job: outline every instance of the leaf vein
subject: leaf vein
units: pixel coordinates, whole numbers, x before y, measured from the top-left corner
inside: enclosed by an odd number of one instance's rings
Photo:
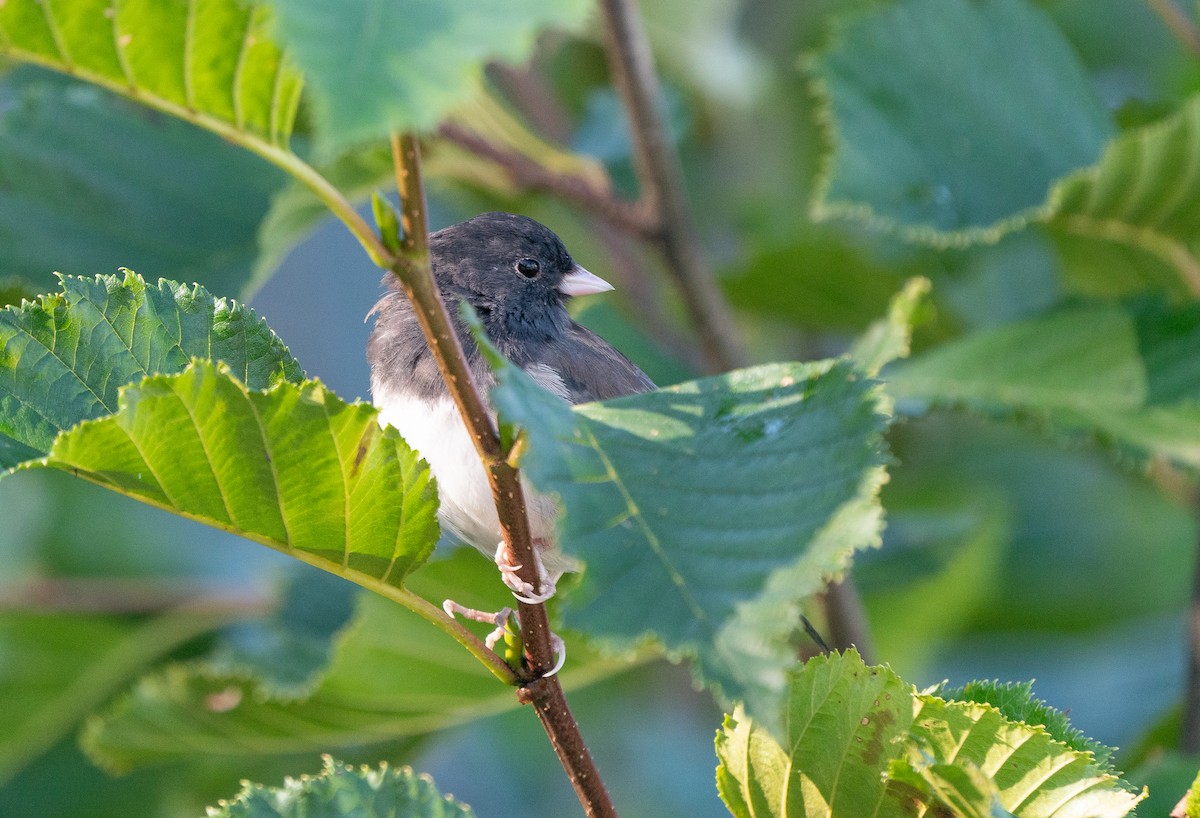
[[[259,430],[264,452],[272,477],[273,485],[280,522],[284,530],[284,545],[289,550],[296,550],[294,545],[282,495],[280,479],[267,432],[257,405],[252,396],[248,396],[247,404],[254,417]]]
[[[713,626],[703,608],[691,593],[684,578],[670,559],[657,535],[641,513],[628,488],[615,469],[613,464],[601,446],[592,429],[584,422],[578,426],[587,436],[590,447],[596,451],[612,481],[620,493],[632,518],[635,519],[653,553],[657,556],[662,566],[695,618],[706,625],[711,632]]]

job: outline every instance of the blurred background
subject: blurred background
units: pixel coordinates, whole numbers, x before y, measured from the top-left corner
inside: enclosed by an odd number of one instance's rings
[[[1089,735],[1121,749],[1117,765],[1149,781],[1174,746],[1187,658],[1186,618],[1198,537],[1192,475],[1154,466],[1103,440],[1063,435],[1036,419],[903,403],[889,440],[895,463],[883,499],[888,519],[883,547],[857,556],[853,575],[866,603],[877,657],[918,687],[974,679],[1035,680],[1034,691]],[[90,763],[77,743],[88,712],[108,712],[124,696],[201,666],[211,679],[247,667],[273,666],[301,698],[355,614],[357,590],[261,548],[56,474],[38,472],[0,480],[0,814],[17,816],[196,815],[247,778],[267,784],[320,767],[318,750],[229,743],[111,777]],[[851,219],[814,220],[811,209],[828,151],[810,62],[842,24],[885,4],[860,0],[646,1],[642,6],[663,80],[670,126],[683,158],[688,194],[704,245],[756,361],[802,360],[842,353],[911,275],[929,276],[934,286],[915,339],[915,352],[1088,299],[1188,301],[1167,273],[1130,250],[1093,269],[1097,254],[1034,224],[985,242],[922,242]],[[10,301],[59,288],[50,272],[87,276],[129,266],[149,279],[198,280],[215,294],[248,299],[306,368],[344,398],[369,398],[365,317],[381,291],[379,273],[339,222],[315,218],[280,173],[208,135],[51,74],[24,67],[0,75],[0,295]],[[553,227],[584,266],[617,285],[616,292],[581,300],[572,309],[664,385],[697,376],[703,363],[654,252],[550,195],[523,192],[487,163],[447,139],[425,146],[433,229],[494,208],[525,213]],[[727,815],[715,792],[712,742],[721,710],[693,686],[687,669],[655,660],[578,683],[570,701],[624,816]],[[574,815],[578,805],[531,712],[496,707],[471,719],[390,739],[355,734],[327,750],[347,761],[408,763],[484,815]],[[629,138],[599,43],[586,33],[546,32],[529,67],[494,67],[476,123],[499,110],[521,122],[516,144],[538,131],[548,157],[586,175],[601,167],[619,191],[636,192]],[[1048,0],[1028,4],[1064,42],[1112,136],[1164,119],[1200,90],[1200,61],[1149,1]],[[324,617],[281,629],[273,612],[298,599],[322,599]],[[347,184],[364,191],[387,183],[365,154]],[[1008,156],[995,173],[1019,176],[1033,157]],[[1012,64],[1015,81],[1037,83],[1036,66]],[[182,597],[196,602],[183,615],[172,608]]]

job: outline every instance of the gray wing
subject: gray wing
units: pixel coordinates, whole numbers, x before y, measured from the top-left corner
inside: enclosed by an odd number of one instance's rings
[[[573,322],[565,339],[547,345],[540,350],[536,360],[523,367],[545,387],[575,404],[607,399],[654,390],[656,386],[637,366],[596,334]]]

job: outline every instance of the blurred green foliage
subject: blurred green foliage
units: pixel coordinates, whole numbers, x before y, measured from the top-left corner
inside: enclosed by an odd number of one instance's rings
[[[1183,691],[1183,625],[1197,540],[1195,468],[1200,450],[1197,296],[1200,62],[1145,3],[1126,0],[820,0],[808,3],[658,0],[644,8],[702,241],[757,360],[802,360],[843,353],[912,275],[929,277],[933,294],[918,314],[914,360],[884,372],[900,388],[883,548],[861,555],[855,567],[882,660],[919,685],[986,675],[1025,681],[1102,742],[1138,747],[1131,781],[1153,787],[1144,814],[1173,805],[1195,776],[1196,760],[1174,756],[1178,726],[1152,731],[1155,713],[1175,709]],[[275,611],[303,605],[306,583],[261,550],[55,474],[28,474],[0,482],[0,803],[0,815],[192,815],[236,791],[241,778],[279,785],[284,775],[319,771],[321,749],[352,762],[412,764],[482,814],[570,814],[574,800],[531,717],[496,701],[365,738],[364,729],[396,713],[379,700],[347,737],[269,750],[214,729],[201,753],[179,724],[207,719],[240,696],[266,719],[326,718],[340,700],[347,655],[386,675],[403,673],[405,644],[364,641],[345,612],[375,607],[335,579],[326,627],[281,634]],[[378,272],[326,227],[311,195],[232,143],[78,81],[23,66],[0,76],[0,304],[56,289],[51,271],[90,275],[128,266],[155,277],[195,280],[221,296],[251,295],[310,373],[351,394],[366,392],[363,317],[377,293]],[[572,647],[581,672],[571,697],[624,816],[726,815],[712,787],[714,708],[675,667],[646,663],[623,675]],[[682,308],[653,253],[551,197],[521,190],[487,164],[431,139],[428,168],[435,227],[493,208],[525,212],[553,226],[587,268],[621,285],[618,293],[579,306],[580,316],[666,384],[694,376],[699,365]],[[532,78],[491,71],[485,92],[559,148],[589,153],[623,192],[636,192],[630,143],[594,30],[522,39]],[[160,765],[115,778],[100,773],[74,746],[88,709],[91,753],[104,736],[125,738]],[[378,146],[348,151],[322,169],[356,196],[388,183]],[[439,564],[429,567],[430,595],[470,596]],[[303,110],[295,144],[302,152],[319,123]],[[318,698],[291,710],[279,700],[317,690]],[[201,600],[194,615],[174,610],[183,599]],[[986,654],[987,668],[963,665]]]

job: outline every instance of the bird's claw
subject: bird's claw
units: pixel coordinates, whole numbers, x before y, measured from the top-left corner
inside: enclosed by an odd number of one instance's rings
[[[511,608],[506,607],[497,612],[492,613],[466,607],[449,598],[443,601],[442,608],[449,617],[453,618],[458,615],[471,621],[494,624],[495,628],[484,640],[486,648],[495,652],[495,646],[505,635],[509,619],[514,613]],[[544,678],[556,675],[564,665],[566,660],[566,649],[564,640],[552,631],[549,635],[552,650],[556,657],[556,662],[553,668],[542,676]]]
[[[496,612],[486,612],[464,606],[451,599],[445,599],[442,606],[446,614],[453,619],[456,614],[468,620],[488,624],[494,624],[495,628],[484,640],[486,647],[495,653],[495,646],[504,636],[508,620],[514,611],[510,608],[506,607]]]
[[[510,553],[503,540],[497,547],[494,559],[505,585],[510,589],[516,599],[527,604],[541,604],[555,596],[557,577],[548,576],[540,558],[535,551],[534,558],[539,583],[543,590],[538,591],[537,587],[521,578],[517,572],[524,566],[510,562]]]

